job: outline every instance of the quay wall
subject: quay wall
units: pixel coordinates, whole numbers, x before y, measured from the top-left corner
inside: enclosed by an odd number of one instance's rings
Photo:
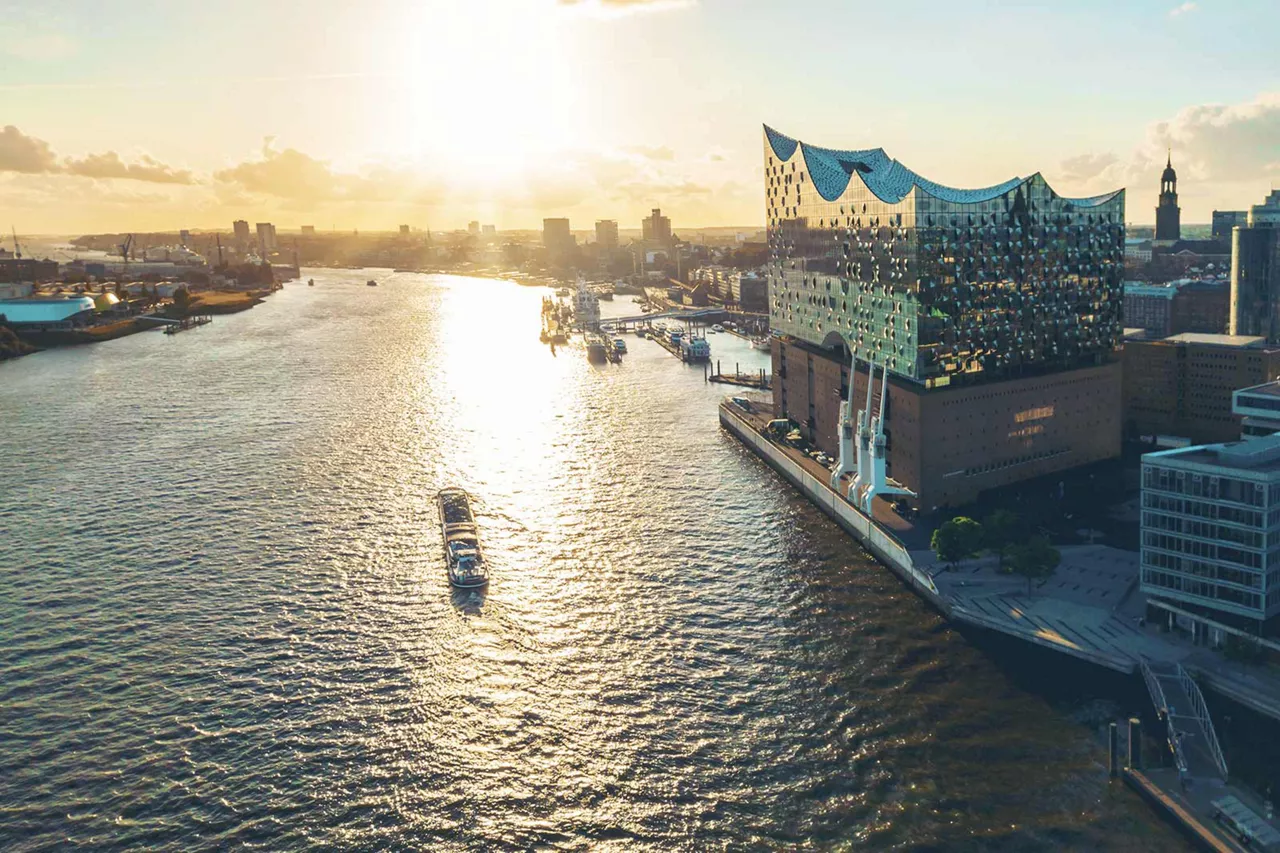
[[[722,404],[718,411],[721,424],[856,539],[880,562],[887,567],[916,593],[950,621],[1024,641],[1126,674],[1135,672],[1136,660],[1072,645],[1064,645],[1040,634],[1033,628],[1021,628],[993,620],[967,606],[964,599],[942,594],[929,574],[916,567],[908,551],[895,539],[883,531],[872,519],[842,498],[825,482],[819,480],[790,458],[733,411],[730,405]]]
[[[720,422],[788,481],[800,490],[919,595],[945,615],[950,615],[950,607],[938,591],[931,577],[917,568],[905,548],[885,533],[866,515],[843,499],[825,483],[821,482],[788,457],[777,450],[772,444],[723,404],[720,408]]]

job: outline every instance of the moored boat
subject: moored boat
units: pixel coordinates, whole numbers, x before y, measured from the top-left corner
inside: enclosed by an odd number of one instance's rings
[[[376,280],[370,279],[371,280],[367,280],[366,285],[372,287],[377,286],[377,284]]]
[[[437,498],[449,580],[452,585],[462,588],[482,587],[488,583],[488,572],[479,541],[478,530],[470,504],[470,498],[467,492],[460,488],[451,487],[439,491]]]

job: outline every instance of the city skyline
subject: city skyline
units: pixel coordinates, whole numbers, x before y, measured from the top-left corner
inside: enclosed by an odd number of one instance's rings
[[[504,229],[537,230],[543,218],[565,216],[585,230],[602,217],[631,229],[659,205],[678,228],[764,225],[757,134],[765,121],[801,136],[883,146],[915,168],[953,186],[982,186],[1039,172],[1066,196],[1127,187],[1129,223],[1151,224],[1167,150],[1172,149],[1185,223],[1208,223],[1212,209],[1241,209],[1260,200],[1280,178],[1280,90],[1266,86],[1280,67],[1265,38],[1280,25],[1280,10],[1270,4],[1134,2],[1119,10],[1094,0],[1055,10],[957,8],[919,0],[887,10],[865,4],[805,3],[801,9],[754,8],[749,15],[722,1],[603,0],[411,4],[390,0],[358,13],[328,1],[261,8],[235,0],[198,8],[143,12],[124,4],[65,1],[7,16],[0,83],[9,108],[0,120],[0,185],[20,233],[225,227],[233,219],[388,230],[400,223],[449,230],[476,218]],[[843,34],[860,58],[851,70],[845,49],[807,51],[801,63],[768,58],[777,34],[798,30]],[[930,47],[902,59],[905,38]]]

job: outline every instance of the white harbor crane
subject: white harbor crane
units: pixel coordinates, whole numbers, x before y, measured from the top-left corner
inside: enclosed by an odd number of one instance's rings
[[[848,398],[841,404],[839,431],[839,453],[836,468],[832,471],[831,487],[838,492],[840,480],[845,474],[856,473],[847,491],[848,500],[868,516],[872,515],[874,498],[878,495],[886,497],[901,496],[915,497],[916,493],[887,478],[885,453],[887,444],[884,432],[888,391],[888,364],[883,365],[879,415],[872,417],[872,397],[875,381],[875,364],[868,359],[867,397],[865,407],[857,411],[856,422],[854,418],[853,382],[857,360],[855,355],[850,366]]]

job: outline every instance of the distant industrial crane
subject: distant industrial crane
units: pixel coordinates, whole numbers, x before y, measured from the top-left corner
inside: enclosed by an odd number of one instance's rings
[[[134,238],[134,234],[128,234],[124,243],[120,244],[118,248],[122,259],[123,265],[121,279],[127,279],[127,267],[130,250],[132,246]]]
[[[13,236],[14,254],[16,260],[21,260],[22,256],[16,232],[16,227],[11,225],[11,231]]]

